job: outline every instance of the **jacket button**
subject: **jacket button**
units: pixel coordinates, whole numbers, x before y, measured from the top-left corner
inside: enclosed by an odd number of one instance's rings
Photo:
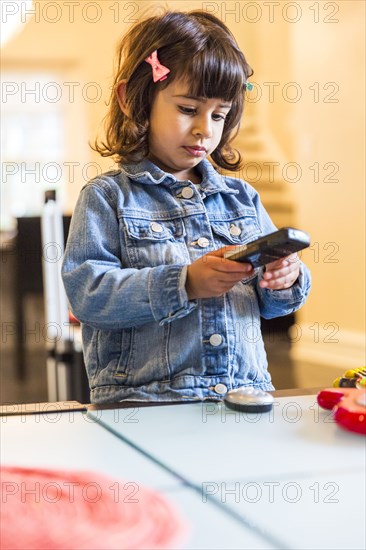
[[[213,346],[218,346],[222,343],[223,339],[221,335],[219,334],[212,334],[209,339],[210,344]]]
[[[197,243],[201,248],[205,248],[209,246],[209,244],[210,244],[208,239],[204,237],[202,237],[198,239]]]
[[[221,383],[215,385],[214,390],[217,394],[222,395],[227,393],[228,389],[226,385]]]
[[[231,235],[235,236],[239,236],[241,233],[241,229],[237,226],[235,224],[231,224],[229,230]]]
[[[193,198],[191,197],[195,194],[194,193],[193,189],[187,186],[183,188],[181,193],[183,198],[188,199]]]
[[[156,222],[152,222],[150,225],[150,227],[153,232],[160,233],[164,230],[163,229],[162,225]]]

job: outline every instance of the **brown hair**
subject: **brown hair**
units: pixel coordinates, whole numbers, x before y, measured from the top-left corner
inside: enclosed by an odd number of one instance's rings
[[[230,143],[238,132],[244,106],[244,97],[247,79],[253,72],[231,33],[224,23],[211,14],[196,10],[186,13],[168,11],[162,15],[150,17],[136,23],[122,39],[118,49],[118,67],[114,81],[109,110],[106,119],[106,139],[100,143],[95,142],[95,149],[103,156],[116,155],[118,162],[138,162],[149,154],[148,140],[150,112],[157,91],[162,90],[176,79],[182,79],[189,83],[189,93],[197,97],[220,98],[233,104],[226,119],[221,141],[210,157],[220,167],[230,170],[238,170],[241,165],[241,157],[239,152],[232,149]],[[167,80],[153,83],[151,66],[143,60],[155,50],[162,65],[169,67],[170,71]],[[126,105],[128,116],[121,110],[117,95],[117,86],[122,80],[126,80]],[[235,136],[230,136],[235,128]]]

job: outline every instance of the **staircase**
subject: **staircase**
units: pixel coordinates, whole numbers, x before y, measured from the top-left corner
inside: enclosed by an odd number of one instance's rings
[[[291,183],[284,178],[283,174],[289,164],[289,161],[271,133],[260,127],[257,122],[258,117],[246,112],[240,132],[234,141],[234,147],[240,151],[244,161],[244,168],[238,173],[226,172],[226,174],[243,179],[252,185],[259,193],[264,206],[277,227],[290,226],[296,226],[296,217],[293,194],[291,187]]]

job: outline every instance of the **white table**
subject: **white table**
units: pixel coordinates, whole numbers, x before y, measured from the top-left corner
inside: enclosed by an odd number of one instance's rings
[[[178,507],[190,526],[190,534],[184,548],[267,549],[365,549],[365,492],[366,450],[365,437],[344,431],[335,424],[330,413],[318,408],[315,395],[279,397],[277,392],[273,412],[254,415],[233,412],[223,404],[200,403],[128,408],[87,406],[85,411],[52,412],[29,415],[0,417],[2,464],[92,471],[158,489]]]

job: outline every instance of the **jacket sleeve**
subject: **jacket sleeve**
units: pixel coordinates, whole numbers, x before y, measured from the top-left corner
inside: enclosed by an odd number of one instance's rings
[[[264,289],[259,286],[259,282],[261,279],[264,269],[259,269],[256,288],[258,297],[261,316],[267,319],[286,315],[292,313],[300,308],[305,302],[309,293],[311,285],[311,277],[310,272],[306,265],[300,261],[300,274],[297,280],[290,288],[281,290]],[[262,204],[258,194],[252,187],[252,200],[256,210],[259,224],[263,235],[276,231],[276,228]]]
[[[311,281],[310,272],[303,262],[300,262],[300,274],[297,280],[290,288],[281,290],[262,289],[257,282],[257,293],[258,293],[261,316],[267,319],[286,315],[296,311],[305,303],[311,287]],[[259,283],[260,278],[258,278]]]
[[[189,302],[185,287],[187,265],[165,265],[140,269],[122,268],[119,227],[116,210],[110,195],[98,186],[91,183],[84,187],[79,196],[72,219],[62,267],[62,277],[66,292],[73,314],[82,322],[101,329],[116,329],[142,325],[154,321],[164,324],[189,314],[196,306],[196,302]]]

